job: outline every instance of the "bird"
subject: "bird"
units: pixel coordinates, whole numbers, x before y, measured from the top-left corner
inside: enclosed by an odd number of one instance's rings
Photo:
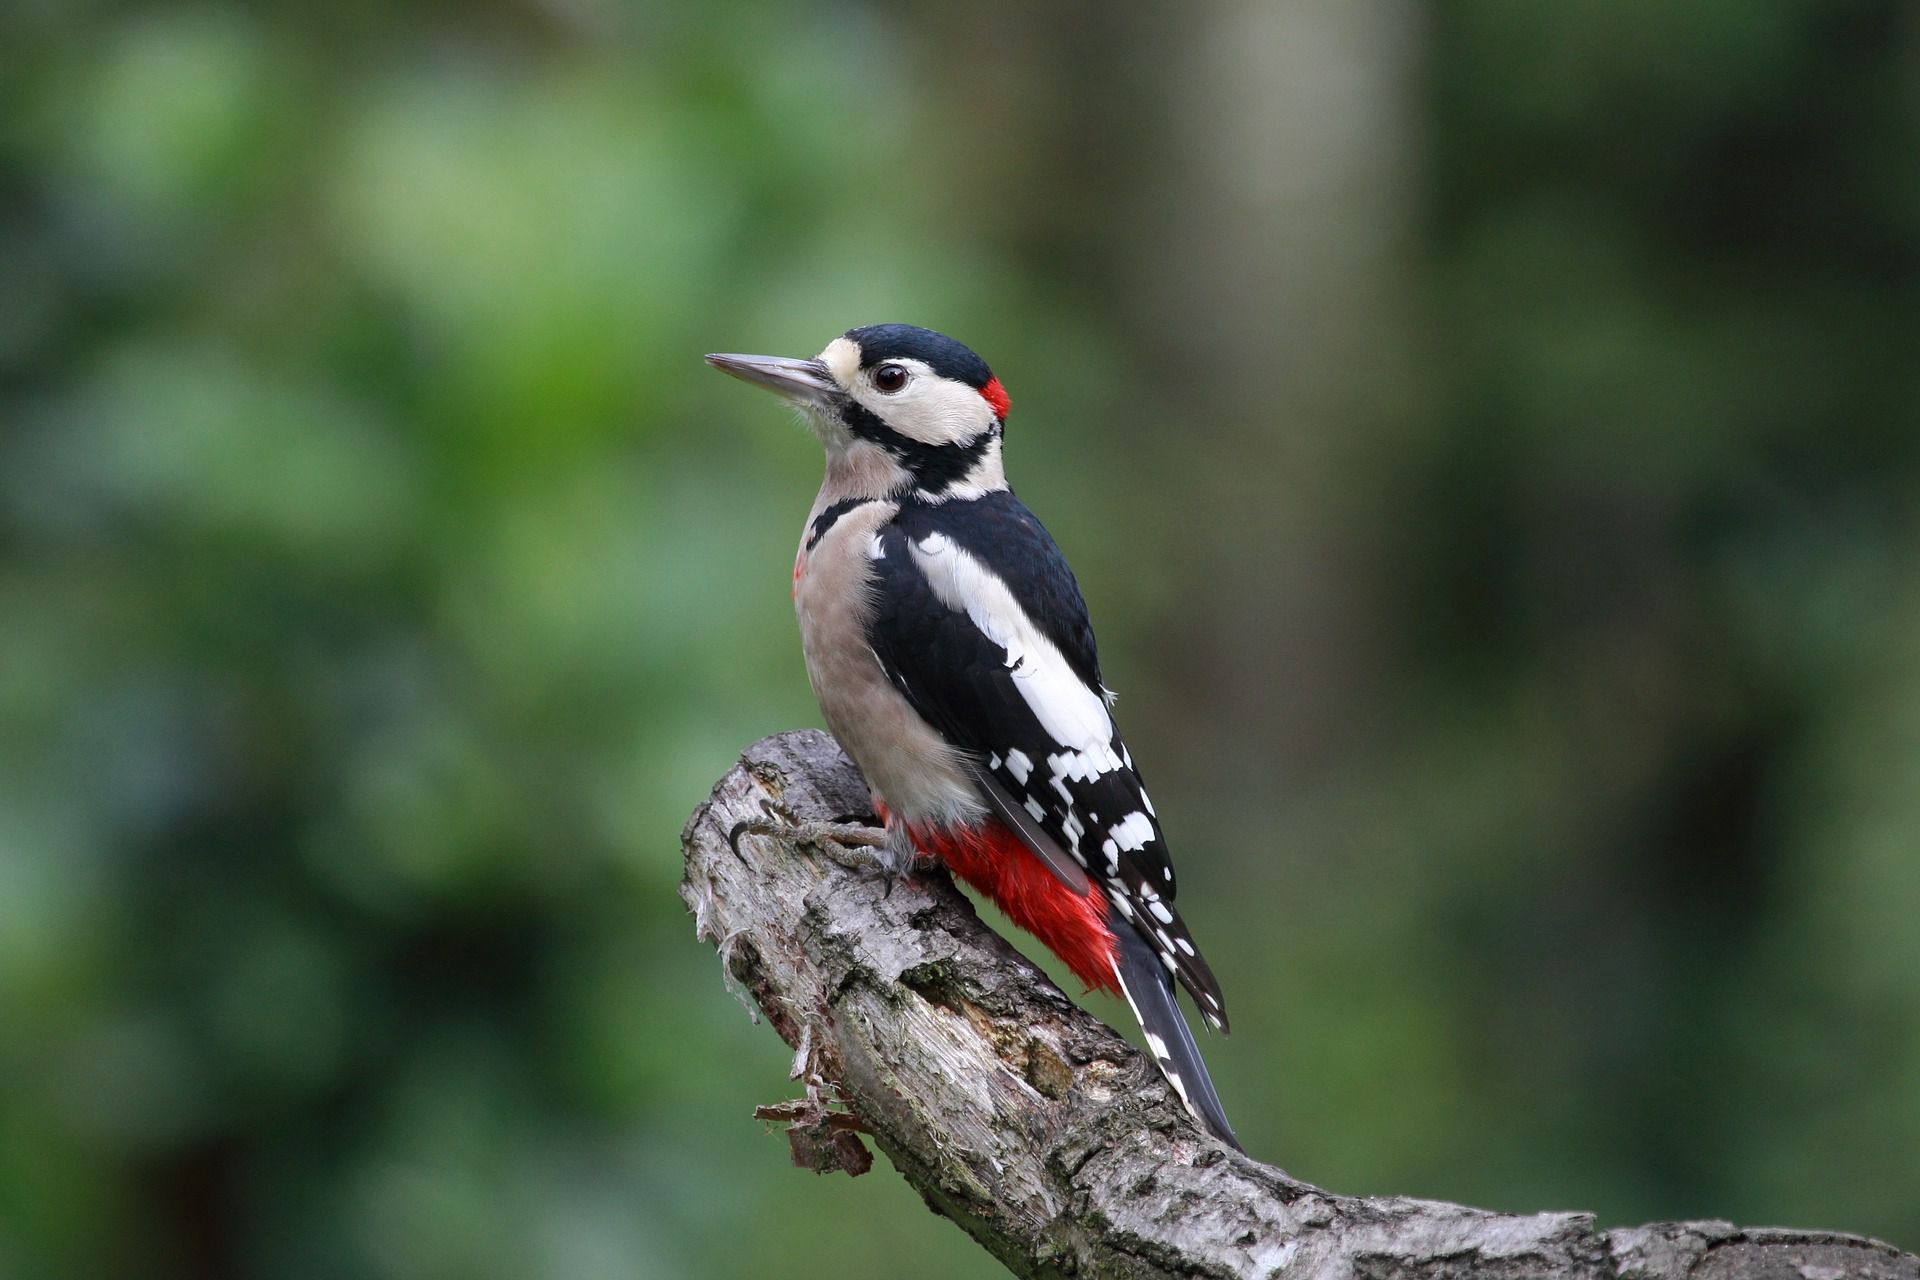
[[[864,775],[884,830],[865,839],[883,870],[898,875],[933,857],[1054,952],[1087,987],[1124,996],[1156,1063],[1186,1108],[1217,1139],[1241,1150],[1175,995],[1177,981],[1207,1025],[1223,1034],[1230,1029],[1219,986],[1175,906],[1175,875],[1159,819],[1115,722],[1083,593],[1054,538],[1008,486],[1002,456],[1011,398],[982,357],[952,337],[904,323],[849,329],[812,359],[735,354],[706,354],[711,367],[775,393],[797,410],[825,449],[825,477],[803,526],[791,582],[806,669],[827,726]]]

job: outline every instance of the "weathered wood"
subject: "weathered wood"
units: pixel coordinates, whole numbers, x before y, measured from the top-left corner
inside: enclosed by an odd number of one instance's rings
[[[1332,1195],[1219,1145],[1188,1119],[1147,1059],[1074,1003],[976,917],[971,905],[938,871],[893,884],[803,846],[792,831],[727,839],[740,821],[825,822],[868,809],[865,784],[828,735],[808,730],[767,738],[750,749],[685,826],[683,896],[700,935],[720,951],[727,983],[759,1009],[790,1047],[807,1096],[770,1113],[792,1122],[795,1163],[864,1171],[856,1130],[866,1132],[932,1207],[952,1219],[1020,1276],[1187,1277],[1503,1276],[1819,1280],[1920,1280],[1920,1259],[1879,1242],[1842,1234],[1738,1228],[1723,1222],[1667,1223],[1603,1231],[1583,1212],[1508,1216],[1440,1202]]]

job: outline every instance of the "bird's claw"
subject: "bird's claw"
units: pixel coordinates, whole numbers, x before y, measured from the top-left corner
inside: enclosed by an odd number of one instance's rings
[[[828,821],[790,821],[769,816],[759,819],[744,819],[734,824],[728,835],[729,848],[744,862],[738,842],[743,835],[781,838],[820,854],[846,869],[858,871],[872,871],[875,859],[848,852],[852,848],[885,848],[888,842],[886,830],[858,822]]]

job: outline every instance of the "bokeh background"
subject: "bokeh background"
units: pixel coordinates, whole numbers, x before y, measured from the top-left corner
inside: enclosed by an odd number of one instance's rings
[[[816,721],[788,608],[789,556],[819,473],[817,448],[774,403],[702,367],[708,349],[810,354],[851,324],[909,319],[979,346],[1014,394],[1009,470],[1077,567],[1237,1031],[1208,1054],[1248,1147],[1327,1187],[1526,1209],[1593,1208],[1608,1223],[1700,1215],[1920,1237],[1920,19],[1893,1],[1200,0],[1182,6],[590,0],[224,5],[10,0],[0,18],[0,1277],[989,1277],[997,1268],[883,1167],[858,1183],[797,1172],[749,1110],[789,1095],[786,1052],[732,1000],[675,896],[680,823],[748,741]]]

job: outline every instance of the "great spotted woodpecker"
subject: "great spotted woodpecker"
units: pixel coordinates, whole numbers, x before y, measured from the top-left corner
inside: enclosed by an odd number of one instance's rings
[[[1218,1138],[1238,1146],[1174,993],[1177,978],[1211,1027],[1228,1030],[1220,989],[1174,906],[1175,879],[1159,822],[1114,721],[1081,591],[1050,534],[1006,485],[1001,450],[1010,397],[982,359],[954,339],[918,327],[890,324],[851,329],[812,360],[725,354],[705,357],[718,370],[772,390],[801,409],[826,450],[825,480],[806,520],[793,571],[793,592],[809,677],[828,726],[862,771],[885,823],[880,859],[896,872],[931,853],[1054,951],[1088,987],[1123,993],[1162,1072],[1193,1114]]]

